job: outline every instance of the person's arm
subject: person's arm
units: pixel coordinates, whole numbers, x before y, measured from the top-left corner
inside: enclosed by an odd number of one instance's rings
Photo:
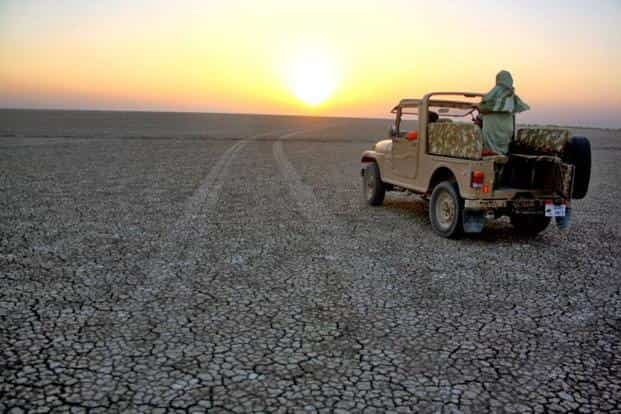
[[[482,100],[478,106],[479,113],[482,114],[488,114],[494,112],[493,109],[493,103],[488,101]]]

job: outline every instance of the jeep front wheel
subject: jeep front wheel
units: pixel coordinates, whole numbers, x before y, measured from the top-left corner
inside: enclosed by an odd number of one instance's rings
[[[437,185],[434,189],[431,196],[429,208],[430,219],[433,230],[442,237],[451,238],[461,235],[463,228],[462,219],[464,202],[459,195],[456,183],[446,181]]]
[[[381,180],[380,173],[378,166],[375,162],[371,162],[364,167],[363,178],[363,192],[365,200],[370,206],[378,206],[382,204],[385,196],[386,189],[384,184]]]

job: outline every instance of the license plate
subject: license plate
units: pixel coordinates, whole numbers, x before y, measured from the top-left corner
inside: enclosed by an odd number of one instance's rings
[[[565,217],[566,213],[566,206],[564,205],[557,205],[550,203],[546,203],[545,206],[545,216],[548,217]]]

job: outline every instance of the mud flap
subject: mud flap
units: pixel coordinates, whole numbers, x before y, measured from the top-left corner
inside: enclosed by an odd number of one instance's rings
[[[463,228],[465,233],[479,233],[483,231],[486,221],[485,213],[483,211],[473,210],[463,210]]]
[[[567,207],[566,210],[566,215],[563,217],[555,217],[555,220],[557,224],[557,227],[561,230],[565,230],[569,229],[571,222],[571,207]]]

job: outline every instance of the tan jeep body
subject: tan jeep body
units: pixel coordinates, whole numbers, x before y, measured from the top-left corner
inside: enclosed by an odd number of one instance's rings
[[[513,153],[508,156],[500,155],[483,156],[483,138],[481,128],[472,122],[453,122],[448,118],[442,119],[442,112],[439,122],[428,123],[428,112],[431,106],[447,113],[455,110],[461,118],[476,111],[483,93],[437,92],[427,94],[421,99],[404,99],[391,111],[397,115],[392,136],[378,142],[361,156],[363,164],[376,162],[383,183],[388,190],[408,191],[429,199],[436,185],[445,181],[454,182],[463,201],[464,232],[481,232],[485,223],[485,218],[521,213],[526,214],[543,214],[545,201],[565,205],[569,209],[571,201],[574,169],[573,165],[563,162],[561,157],[564,146],[569,139],[569,131],[564,129],[534,128],[514,129],[513,146],[527,149],[523,154]],[[417,140],[408,140],[402,127],[402,116],[407,113],[418,115]],[[513,176],[500,180],[510,159],[510,165],[517,171],[511,172]],[[482,184],[473,185],[473,174],[482,174],[484,178]],[[449,97],[459,96],[465,99],[450,100]]]

